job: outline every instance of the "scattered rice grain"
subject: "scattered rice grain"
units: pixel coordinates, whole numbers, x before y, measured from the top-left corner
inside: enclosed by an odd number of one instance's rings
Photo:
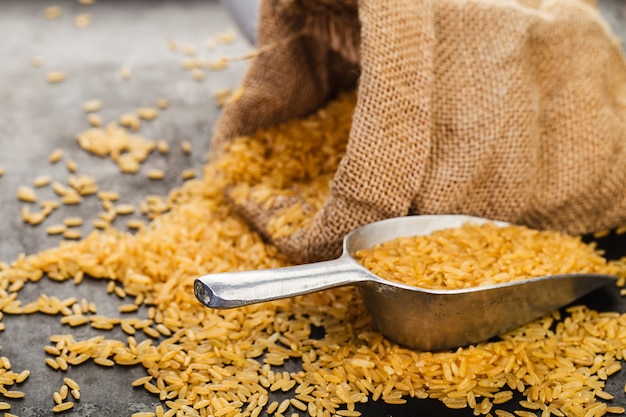
[[[63,82],[66,78],[66,75],[64,71],[51,71],[46,74],[46,79],[48,83],[54,84]]]
[[[51,225],[46,228],[46,233],[50,235],[54,235],[63,234],[67,229],[66,225],[60,224],[54,224],[56,225]]]
[[[52,177],[49,175],[43,175],[36,177],[33,181],[33,186],[37,188],[43,187],[50,184],[52,181]]]
[[[124,66],[120,68],[120,75],[123,80],[127,80],[131,78],[132,74],[132,70],[131,68],[127,66]]]
[[[166,174],[164,170],[160,169],[150,169],[152,170],[148,170],[146,174],[147,178],[154,180],[160,180],[164,178]]]
[[[69,402],[65,402],[60,404],[55,405],[52,409],[53,412],[58,413],[69,410],[74,407],[75,403],[70,401]]]
[[[57,5],[53,5],[48,7],[44,9],[44,15],[45,19],[49,20],[53,20],[57,19],[61,16],[62,12],[62,11],[61,7]]]
[[[17,197],[20,201],[33,203],[37,201],[37,196],[34,190],[31,188],[27,186],[19,186],[17,192]]]
[[[101,110],[103,105],[102,101],[98,99],[93,99],[95,100],[89,100],[83,103],[82,108],[85,113],[89,113],[96,112]]]
[[[93,21],[93,16],[90,14],[86,13],[84,14],[79,14],[75,16],[74,15],[73,23],[74,21],[74,26],[80,29],[83,29],[91,25]]]

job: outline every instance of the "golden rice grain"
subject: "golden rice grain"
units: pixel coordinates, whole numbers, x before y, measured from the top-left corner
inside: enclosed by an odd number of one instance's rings
[[[63,150],[59,148],[57,148],[50,154],[48,158],[49,162],[53,164],[59,162],[63,157]]]
[[[88,317],[83,315],[70,315],[72,316],[68,316],[61,318],[61,322],[67,324],[72,327],[82,326],[83,325],[88,323],[89,321]]]
[[[136,110],[137,116],[141,119],[148,121],[154,120],[154,119],[158,117],[159,113],[159,110],[155,108],[147,107],[141,107]]]
[[[70,392],[70,393],[75,400],[80,400],[81,394],[79,390],[77,389],[72,389]]]
[[[3,357],[0,357],[0,362],[2,365],[2,369],[3,367],[6,371],[7,370],[11,369],[12,366],[9,358],[5,356],[1,356]]]
[[[25,397],[25,393],[21,391],[18,391],[13,390],[9,391],[6,391],[2,392],[2,394],[5,398],[12,399],[16,399],[23,398]]]
[[[210,38],[205,41],[205,48],[210,51],[214,50],[216,48],[217,44],[216,39]]]
[[[57,405],[62,403],[63,401],[59,392],[54,392],[53,395],[53,399],[55,403]]]
[[[152,380],[152,376],[150,376],[148,375],[137,379],[132,382],[131,381],[131,386],[140,386],[145,384]]]
[[[513,412],[515,413],[514,414],[520,417],[537,417],[537,415],[536,414],[529,411],[521,410],[517,410]]]
[[[169,147],[168,143],[164,140],[159,140],[157,143],[157,149],[159,153],[163,154],[167,154],[169,151]]]
[[[53,412],[58,413],[63,412],[69,410],[74,407],[75,403],[70,401],[69,402],[65,402],[60,404],[55,405],[52,409]]]
[[[160,169],[151,169],[146,172],[146,177],[153,180],[159,180],[165,178],[166,174],[164,170]]]
[[[118,164],[121,172],[126,173],[136,173],[139,171],[140,163],[136,158],[132,157],[127,154],[124,154],[119,157]]]
[[[232,90],[228,89],[221,89],[223,90],[218,90],[215,94],[215,98],[218,105],[219,106],[221,107],[227,104],[228,100],[232,93]]]
[[[56,5],[52,6],[50,6],[44,9],[44,15],[45,19],[50,20],[58,19],[61,15],[62,14],[62,10],[60,6]]]
[[[89,175],[83,174],[78,175],[68,175],[68,185],[74,189],[78,194],[82,196],[96,194],[98,190],[95,178]]]
[[[186,55],[190,56],[194,56],[197,54],[197,50],[196,47],[190,44],[185,44],[184,46],[183,44],[182,52]]]
[[[59,393],[62,400],[64,400],[68,397],[69,391],[69,389],[67,385],[62,385],[60,389],[59,388]]]
[[[191,142],[187,140],[183,140],[181,143],[181,148],[184,154],[189,155],[192,153],[192,147]]]
[[[103,105],[102,101],[98,99],[93,99],[95,100],[89,100],[83,103],[82,108],[85,113],[89,113],[96,112],[101,110]]]
[[[229,64],[229,60],[225,58],[219,58],[219,59],[209,62],[208,67],[212,70],[222,70],[227,68]]]
[[[225,44],[230,44],[235,42],[236,40],[236,36],[234,31],[227,31],[225,32],[221,32],[216,35],[216,39],[218,43]]]
[[[42,200],[40,204],[41,208],[46,211],[50,212],[56,209],[60,206],[60,202],[53,200]]]
[[[143,330],[142,331],[148,336],[155,339],[158,339],[161,335],[157,330],[151,327],[145,327],[141,329]]]
[[[141,126],[141,122],[139,117],[135,114],[131,113],[127,113],[122,115],[121,115],[118,120],[118,121],[121,126],[130,128],[135,131],[139,130]]]
[[[109,367],[114,365],[115,363],[114,361],[106,358],[98,357],[96,358],[94,358],[94,363],[98,364],[99,365]]]
[[[51,225],[46,228],[46,233],[50,235],[54,235],[63,234],[67,229],[66,225],[62,224],[54,224],[56,225]]]
[[[168,99],[162,98],[157,100],[157,108],[161,110],[165,110],[165,109],[169,108],[170,103]]]
[[[25,381],[30,375],[30,371],[28,370],[24,370],[18,374],[15,379],[15,383],[17,383],[19,384]]]
[[[134,205],[132,204],[120,204],[116,206],[115,207],[115,213],[119,215],[125,215],[132,214],[134,213],[136,209]]]
[[[51,71],[46,74],[46,79],[48,83],[54,84],[63,82],[66,78],[66,75],[64,71]]]
[[[97,196],[100,200],[115,201],[119,200],[121,195],[117,192],[113,191],[98,191]]]
[[[52,177],[49,175],[43,175],[36,177],[33,181],[33,186],[37,188],[43,187],[49,185],[52,181]]]
[[[205,77],[205,76],[204,72],[201,69],[195,68],[190,71],[191,75],[194,80],[200,82],[204,81]]]
[[[4,175],[5,171],[4,167],[1,167],[0,165],[0,177],[2,177]]]
[[[145,221],[136,219],[131,219],[126,222],[126,225],[129,229],[134,230],[140,230],[145,229],[146,225]]]
[[[79,193],[75,190],[70,188],[66,188],[64,193],[61,197],[61,203],[65,205],[76,205],[81,203],[82,202],[82,198]]]
[[[181,61],[180,65],[181,69],[186,70],[192,70],[202,68],[204,61],[200,59],[185,59]]]
[[[17,197],[20,201],[33,203],[37,201],[37,196],[34,190],[31,188],[27,186],[19,186],[17,192]]]
[[[65,239],[76,240],[81,239],[82,235],[80,230],[72,229],[68,229],[63,232],[63,238]]]
[[[354,410],[337,410],[336,415],[346,417],[357,417],[361,416],[361,412]]]
[[[103,122],[101,117],[100,116],[96,114],[91,113],[87,115],[87,121],[91,127],[98,127],[102,126]]]
[[[501,417],[515,417],[515,415],[509,412],[504,410],[496,409],[494,412],[496,416]]]
[[[66,360],[62,357],[60,356],[56,358],[56,360],[60,370],[65,371],[68,369],[68,364]]]
[[[180,175],[183,180],[188,180],[192,179],[196,177],[196,172],[193,168],[189,168],[184,170],[183,170]]]
[[[306,411],[307,409],[307,405],[295,398],[293,398],[289,400],[291,405],[296,408],[302,411]],[[360,415],[360,414],[361,413],[357,414]]]
[[[173,52],[174,52],[178,51],[179,47],[179,45],[177,41],[173,40],[169,40],[167,43],[168,49]]]
[[[74,15],[73,23],[74,21],[74,26],[80,29],[83,29],[91,25],[93,21],[93,17],[91,14],[85,13],[83,14],[79,14],[75,16]]]
[[[266,413],[268,414],[272,414],[275,412],[279,405],[278,401],[274,401],[268,405],[266,409]]]
[[[75,161],[71,160],[67,160],[66,163],[66,167],[69,172],[72,173],[76,172],[78,169],[78,167]]]
[[[67,190],[66,186],[57,181],[54,181],[51,186],[53,191],[59,196],[63,196],[66,194]]]
[[[67,217],[63,219],[63,224],[68,227],[75,227],[82,226],[84,222],[82,218],[74,216],[75,217]]]
[[[6,410],[10,410],[11,408],[11,404],[3,401],[0,401],[0,410],[4,411]]]
[[[123,80],[127,80],[131,78],[132,74],[132,70],[131,68],[127,66],[124,66],[120,68],[120,75]]]
[[[33,56],[30,61],[31,65],[36,68],[39,68],[43,66],[43,61],[41,57],[37,56]]]
[[[118,307],[118,311],[122,313],[127,313],[134,312],[138,310],[138,306],[135,304],[125,304]]]
[[[95,219],[94,221],[93,219],[93,224],[94,228],[103,230],[109,228],[110,226],[110,222],[102,219]]]
[[[126,292],[122,287],[116,286],[115,286],[113,291],[118,297],[122,299],[126,297]]]
[[[227,99],[227,103],[235,103],[241,99],[245,93],[245,90],[243,86],[238,86],[238,87],[234,89]]]

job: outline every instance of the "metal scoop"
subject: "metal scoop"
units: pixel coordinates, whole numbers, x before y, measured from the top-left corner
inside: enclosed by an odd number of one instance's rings
[[[353,285],[359,288],[374,323],[382,334],[400,344],[419,350],[439,350],[453,348],[483,341],[553,311],[602,286],[616,281],[618,277],[598,274],[574,274],[547,276],[493,285],[451,290],[424,289],[386,280],[376,276],[353,258],[356,252],[396,238],[430,234],[434,231],[462,226],[465,222],[482,223],[492,220],[460,215],[422,215],[389,219],[367,225],[353,231],[345,237],[342,256],[335,260],[283,268],[206,275],[195,280],[195,295],[206,306],[216,308],[230,308],[290,297],[342,286]],[[501,226],[507,223],[493,222]]]

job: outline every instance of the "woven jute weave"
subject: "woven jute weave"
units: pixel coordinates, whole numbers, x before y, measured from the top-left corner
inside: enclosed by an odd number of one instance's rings
[[[243,81],[245,96],[225,108],[216,126],[212,144],[213,157],[219,158],[224,146],[238,136],[308,114],[323,105],[340,90],[352,86],[358,93],[347,150],[332,181],[330,196],[309,227],[273,242],[298,263],[337,257],[344,234],[363,224],[386,218],[416,214],[463,213],[580,235],[626,223],[626,65],[620,44],[592,2],[579,0],[317,0],[269,0],[262,2],[258,39],[260,52]],[[240,210],[262,233],[278,207],[268,208],[252,203],[241,205]]]

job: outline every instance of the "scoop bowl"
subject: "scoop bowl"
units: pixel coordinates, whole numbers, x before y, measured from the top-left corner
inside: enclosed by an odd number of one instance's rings
[[[437,230],[459,227],[467,222],[478,223],[492,222],[501,226],[507,224],[482,218],[460,215],[422,215],[394,218],[368,224],[349,233],[344,239],[342,255],[335,260],[275,269],[210,274],[196,279],[194,285],[195,294],[199,301],[210,308],[230,308],[301,295],[337,287],[350,285],[358,287],[374,323],[378,330],[389,339],[408,347],[419,350],[443,350],[480,342],[500,334],[561,307],[604,285],[616,282],[617,277],[603,274],[571,274],[547,276],[499,284],[452,290],[440,290],[420,288],[382,279],[371,272],[353,258],[356,252],[396,238],[430,234]]]

